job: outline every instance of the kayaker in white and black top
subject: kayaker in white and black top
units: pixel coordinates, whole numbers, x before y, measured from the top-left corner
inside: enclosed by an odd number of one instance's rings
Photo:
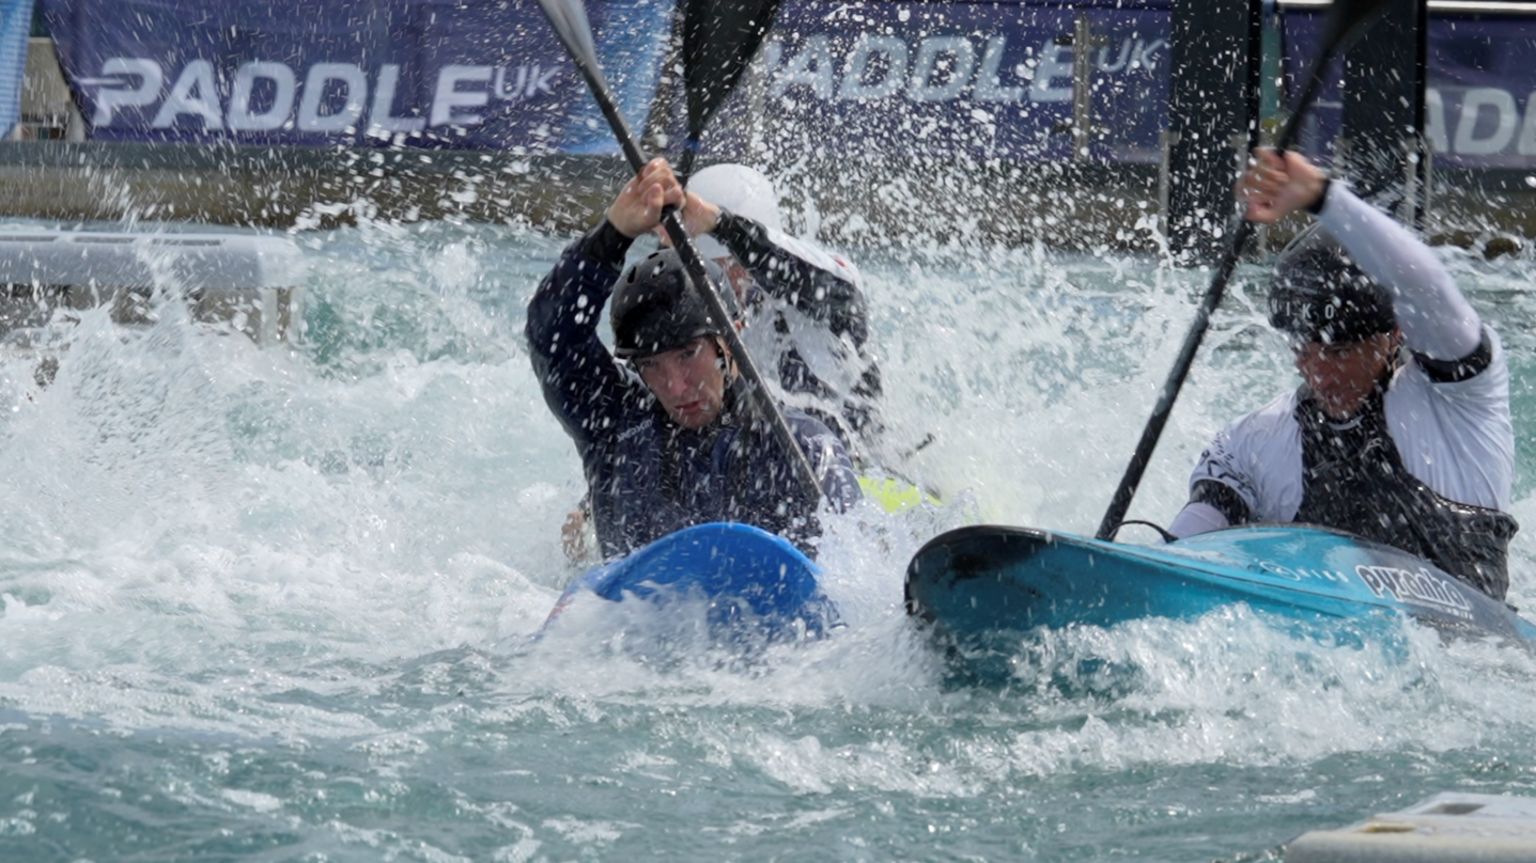
[[[743,343],[766,368],[774,370],[786,401],[822,421],[841,437],[857,465],[895,461],[884,445],[885,426],[881,416],[882,383],[879,369],[871,350],[867,304],[860,271],[846,258],[784,233],[777,192],[768,177],[751,167],[724,162],[701,169],[688,180],[684,220],[701,254],[723,267],[744,311],[747,324],[742,333]]]
[[[1289,338],[1303,385],[1227,426],[1206,449],[1192,475],[1190,500],[1169,528],[1180,537],[1244,523],[1304,522],[1343,530],[1416,554],[1499,600],[1508,592],[1507,544],[1518,528],[1508,511],[1515,463],[1507,361],[1497,335],[1482,322],[1437,257],[1415,236],[1297,154],[1261,150],[1240,184],[1249,220],[1268,224],[1304,208],[1319,221],[1281,254],[1269,296],[1270,323]]]

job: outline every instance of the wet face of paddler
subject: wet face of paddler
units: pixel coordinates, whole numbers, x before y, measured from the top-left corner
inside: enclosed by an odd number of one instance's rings
[[[723,407],[726,379],[721,347],[713,337],[704,336],[695,339],[679,347],[635,360],[634,366],[673,422],[685,428],[696,430],[709,425],[718,417]]]
[[[1358,411],[1394,359],[1400,336],[1394,331],[1356,341],[1336,343],[1308,342],[1292,342],[1295,365],[1326,414],[1335,419],[1347,419]]]

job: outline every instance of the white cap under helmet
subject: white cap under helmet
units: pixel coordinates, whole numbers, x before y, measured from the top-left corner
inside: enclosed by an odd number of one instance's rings
[[[692,175],[687,184],[688,191],[735,214],[752,219],[775,231],[782,231],[782,221],[778,204],[778,196],[770,180],[760,172],[744,165],[727,163],[708,166]],[[731,252],[711,235],[701,235],[694,240],[701,254],[710,259],[728,256]]]

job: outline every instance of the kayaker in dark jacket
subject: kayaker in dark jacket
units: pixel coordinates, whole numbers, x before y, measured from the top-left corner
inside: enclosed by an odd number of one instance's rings
[[[1227,426],[1205,450],[1192,476],[1190,501],[1170,525],[1172,534],[1183,536],[1247,522],[1306,522],[1343,530],[1416,554],[1499,600],[1508,589],[1507,545],[1518,527],[1509,513],[1514,457],[1507,360],[1496,334],[1482,322],[1436,256],[1415,236],[1296,154],[1261,151],[1242,181],[1250,220],[1269,224],[1303,207],[1317,216],[1326,234],[1313,230],[1282,253],[1269,297],[1270,322],[1290,340],[1303,386]]]
[[[548,404],[576,445],[583,462],[595,531],[604,557],[617,556],[687,525],[710,521],[743,521],[783,535],[807,551],[820,531],[815,501],[799,486],[790,459],[763,421],[754,420],[730,351],[686,277],[674,250],[659,251],[620,272],[633,239],[657,226],[663,205],[681,205],[684,193],[666,162],[657,159],[619,193],[603,222],[568,247],[529,305],[526,330],[532,361]],[[800,411],[786,408],[783,413],[834,509],[844,510],[861,496],[845,447],[823,424]],[[600,311],[612,293],[615,352],[611,355],[597,334]]]

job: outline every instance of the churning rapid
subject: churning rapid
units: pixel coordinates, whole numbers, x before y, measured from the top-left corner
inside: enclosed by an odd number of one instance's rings
[[[584,489],[574,450],[544,405],[521,339],[525,303],[564,241],[510,228],[435,224],[302,233],[308,301],[302,342],[273,350],[193,322],[173,303],[146,329],[125,332],[96,311],[66,332],[56,379],[39,387],[34,356],[14,351],[1,360],[0,476],[0,860],[491,860],[697,858],[1098,860],[1128,848],[1145,860],[1255,860],[1304,830],[1338,825],[1445,790],[1536,794],[1536,661],[1522,652],[1411,631],[1388,653],[1290,640],[1239,607],[1185,625],[1159,621],[1049,636],[1020,657],[1016,685],[1001,691],[957,687],[901,608],[902,572],[916,547],[942,529],[980,520],[1093,532],[1208,278],[1142,258],[1023,250],[860,255],[897,442],[934,439],[903,468],[946,493],[948,506],[890,516],[871,507],[828,519],[821,561],[848,626],[825,641],[741,659],[694,644],[695,620],[584,606],[557,638],[528,642],[576,568],[561,553],[560,525]],[[1215,428],[1293,382],[1288,356],[1264,325],[1261,286],[1249,277],[1227,295],[1131,515],[1165,523],[1183,502],[1189,467]],[[1520,468],[1514,515],[1533,527],[1535,259],[1439,251],[1509,349]],[[1536,599],[1536,527],[1514,541],[1511,600],[1522,607]],[[665,647],[633,649],[637,627]]]

